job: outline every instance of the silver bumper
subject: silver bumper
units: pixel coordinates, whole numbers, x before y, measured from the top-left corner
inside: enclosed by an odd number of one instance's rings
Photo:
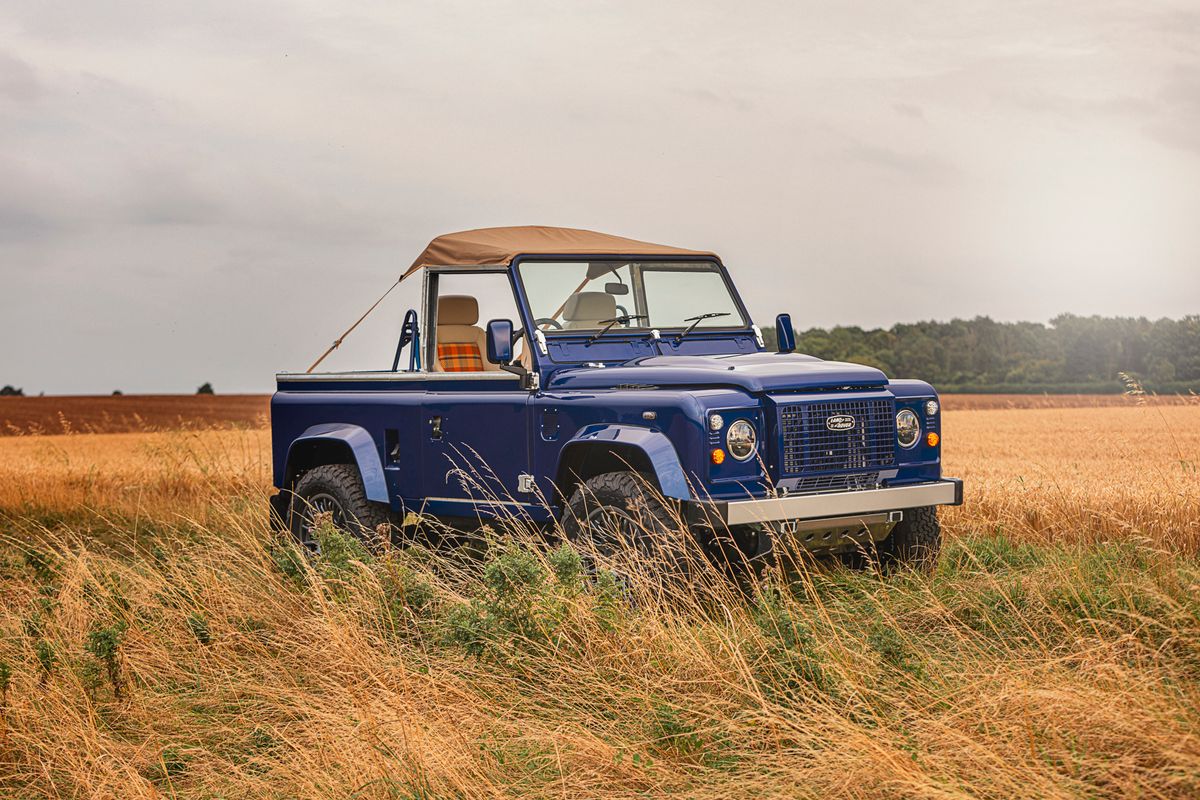
[[[868,490],[732,501],[699,502],[702,513],[715,515],[728,525],[739,525],[787,520],[806,520],[845,517],[937,505],[962,505],[962,480],[951,478],[928,483]]]

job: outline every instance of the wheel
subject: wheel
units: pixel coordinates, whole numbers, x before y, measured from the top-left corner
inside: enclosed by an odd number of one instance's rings
[[[552,329],[559,330],[563,330],[563,325],[555,319],[546,317],[544,317],[535,319],[534,323],[535,327],[541,327],[548,324]]]
[[[321,513],[331,514],[334,526],[367,543],[374,543],[378,537],[377,529],[381,525],[395,526],[393,516],[386,505],[368,500],[357,467],[345,464],[331,464],[318,467],[305,473],[293,488],[289,517],[289,528],[300,543],[315,550],[317,544],[314,535],[314,518]]]
[[[694,573],[697,562],[703,555],[692,533],[682,527],[644,476],[634,472],[624,471],[597,475],[583,482],[573,494],[564,510],[562,524],[566,537],[578,550],[591,571],[600,568],[614,572],[620,580],[626,581],[638,574],[661,586],[684,582]]]
[[[886,569],[911,567],[927,572],[932,571],[936,565],[941,543],[941,532],[936,507],[922,507],[903,511],[904,517],[893,529],[888,538],[878,545],[880,566]]]

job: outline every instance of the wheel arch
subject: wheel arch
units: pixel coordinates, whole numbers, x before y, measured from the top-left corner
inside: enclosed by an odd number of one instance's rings
[[[366,499],[376,502],[389,503],[389,498],[381,460],[374,438],[362,426],[334,423],[312,426],[293,441],[289,447],[284,474],[283,488],[290,488],[306,472],[316,467],[328,464],[351,464],[357,467],[362,480]]]
[[[602,424],[584,427],[561,449],[555,476],[555,487],[564,504],[570,498],[578,484],[596,475],[614,471],[634,470],[650,476],[664,497],[682,500],[692,499],[691,490],[674,445],[663,433],[635,426]]]

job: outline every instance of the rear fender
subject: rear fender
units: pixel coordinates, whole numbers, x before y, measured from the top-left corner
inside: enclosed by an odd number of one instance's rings
[[[663,433],[636,426],[616,424],[594,424],[583,428],[560,450],[556,484],[561,488],[572,484],[574,465],[581,463],[582,452],[602,450],[630,453],[637,456],[636,461],[650,469],[663,496],[680,500],[692,500],[689,484],[674,445]],[[624,462],[631,463],[635,459],[622,458]]]
[[[285,486],[289,486],[300,472],[325,463],[355,463],[362,479],[367,500],[388,504],[389,498],[383,468],[375,440],[363,427],[340,423],[330,423],[311,426],[292,442],[288,450]],[[332,462],[315,455],[331,445],[348,457]]]

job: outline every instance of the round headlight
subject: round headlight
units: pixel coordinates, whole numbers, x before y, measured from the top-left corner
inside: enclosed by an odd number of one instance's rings
[[[709,428],[713,431],[720,431],[724,426],[724,419],[719,413],[711,413],[708,419]]]
[[[938,412],[940,407],[937,400],[928,400],[925,404],[925,413],[929,416],[935,416]]]
[[[911,409],[902,409],[896,416],[897,440],[901,447],[910,448],[916,444],[920,435],[920,425],[916,414]]]
[[[750,458],[755,454],[757,442],[756,432],[753,425],[745,419],[734,421],[730,426],[726,434],[726,443],[729,454],[739,461],[744,461]]]

